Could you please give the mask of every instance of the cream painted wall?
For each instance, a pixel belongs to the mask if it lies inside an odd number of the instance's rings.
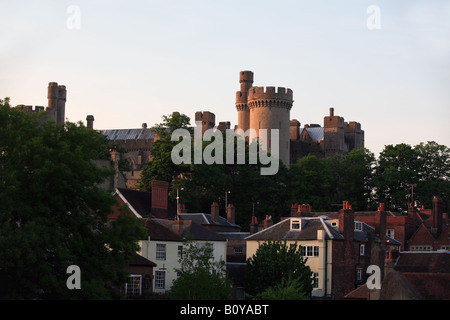
[[[288,246],[293,243],[297,243],[297,245],[315,245],[319,246],[319,257],[307,257],[306,265],[310,267],[311,271],[319,274],[318,280],[319,282],[318,288],[314,288],[312,292],[312,296],[323,296],[326,294],[331,294],[331,282],[332,276],[331,272],[332,258],[332,240],[322,240],[322,235],[318,236],[318,240],[304,241],[286,241]],[[247,255],[247,259],[253,256],[256,252],[260,245],[266,241],[248,241],[246,243]]]
[[[149,239],[151,240],[144,240],[140,241],[140,254],[144,257],[158,265],[153,268],[153,293],[166,293],[171,287],[173,282],[177,277],[175,269],[180,268],[178,252],[178,247],[183,245],[183,252],[185,249],[182,242],[172,241],[159,241]],[[204,243],[208,242],[213,244],[213,253],[215,261],[219,261],[222,260],[226,262],[226,248],[227,244],[226,241],[194,241],[197,243]],[[165,289],[159,289],[155,288],[156,277],[155,276],[157,271],[165,271]],[[166,260],[157,260],[156,255],[156,248],[157,244],[166,244]]]

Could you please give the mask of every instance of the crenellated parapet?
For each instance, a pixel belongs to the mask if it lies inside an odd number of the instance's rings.
[[[285,108],[289,110],[292,108],[293,102],[293,91],[290,89],[282,87],[252,87],[248,92],[248,108],[269,107],[274,107]]]

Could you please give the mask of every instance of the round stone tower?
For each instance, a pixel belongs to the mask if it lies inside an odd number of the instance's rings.
[[[236,92],[236,108],[238,112],[238,129],[242,129],[245,133],[250,127],[250,113],[247,102],[248,98],[248,90],[252,87],[253,83],[253,72],[249,71],[241,71],[239,76],[240,86],[240,91]]]
[[[250,129],[253,129],[257,136],[264,145],[267,145],[267,152],[272,154],[271,147],[272,143],[271,138],[271,130],[275,129],[279,129],[279,157],[287,167],[290,163],[290,113],[293,103],[293,94],[292,90],[281,87],[253,87],[248,90],[247,104],[249,109],[250,123]],[[262,141],[259,133],[260,129],[266,129],[268,142]],[[254,137],[250,137],[251,141]]]

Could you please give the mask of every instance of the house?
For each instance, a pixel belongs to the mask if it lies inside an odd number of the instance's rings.
[[[135,216],[139,218],[168,219],[173,219],[176,215],[176,210],[172,207],[168,201],[168,193],[169,183],[167,182],[155,180],[151,182],[152,186],[152,192],[148,192],[123,188],[115,188],[114,196],[118,202],[118,206],[113,206],[113,213],[107,217],[111,220],[116,219],[122,212],[119,208],[125,204]]]
[[[218,261],[222,261],[226,262],[227,243],[226,239],[207,229],[191,220],[186,220],[179,219],[171,221],[169,220],[163,221],[159,221],[159,223],[180,237],[185,241],[189,239],[196,242],[197,246],[202,246],[209,242],[212,245],[213,251],[213,256],[214,260]]]
[[[152,294],[153,288],[153,281],[154,277],[153,268],[157,266],[155,263],[147,259],[136,253],[131,260],[125,270],[129,274],[129,278],[125,286],[124,291],[127,297],[135,298],[140,297],[147,296]]]
[[[383,210],[386,214],[386,227],[385,231],[387,236],[400,242],[401,244],[400,250],[406,250],[406,244],[410,237],[413,235],[417,228],[415,220],[412,216],[404,216],[400,213],[389,211],[384,209],[384,205],[380,204],[383,208]],[[291,207],[291,216],[319,216],[324,215],[336,219],[340,213],[336,211],[332,212],[312,212],[312,207],[308,204],[293,204]],[[354,211],[355,219],[364,222],[374,228],[378,211]]]
[[[177,277],[176,271],[180,266],[179,260],[183,253],[185,240],[189,237],[199,246],[203,246],[207,243],[211,243],[213,247],[213,256],[216,261],[226,261],[227,255],[227,239],[204,227],[209,223],[201,225],[195,222],[204,218],[221,230],[241,230],[238,226],[222,218],[218,221],[206,218],[205,214],[189,216],[193,219],[189,219],[186,213],[183,220],[181,215],[177,217],[176,211],[168,204],[168,183],[161,181],[152,181],[152,192],[147,192],[129,189],[117,188],[114,195],[118,202],[113,208],[113,213],[108,217],[112,221],[125,212],[120,207],[126,206],[132,214],[141,219],[144,226],[147,230],[147,237],[139,242],[140,248],[139,255],[153,262],[152,285],[151,292],[155,294],[166,294]],[[134,280],[137,282],[140,277]],[[220,229],[222,225],[225,229]]]
[[[371,298],[376,298],[382,300],[449,300],[450,276],[450,251],[443,250],[437,251],[425,251],[421,252],[417,251],[401,252],[392,272],[388,273],[381,284],[381,288],[377,296],[371,296]]]
[[[386,213],[380,208],[377,215],[377,228],[372,227],[363,222],[354,219],[354,212],[349,208],[348,203],[340,210],[337,219],[331,219],[327,216],[313,217],[292,217],[286,218],[281,221],[253,234],[246,238],[247,254],[247,259],[254,255],[262,242],[273,240],[285,241],[289,244],[294,242],[301,246],[304,257],[308,257],[307,264],[313,273],[313,297],[342,297],[366,281],[367,277],[366,271],[369,265],[378,265],[383,273],[386,251],[391,252],[397,251],[401,243],[384,235]]]
[[[448,223],[447,215],[442,212],[442,199],[434,196],[432,203],[432,210],[422,210],[418,216],[416,209],[411,206],[408,212],[414,212],[419,226],[413,235],[408,239],[407,248],[410,251],[427,251],[446,250],[450,250],[450,229]]]
[[[183,251],[183,244],[184,240],[181,236],[167,228],[160,223],[153,219],[147,218],[143,218],[143,225],[147,230],[148,238],[144,239],[139,242],[140,248],[139,254],[143,257],[152,261],[156,264],[153,268],[153,285],[152,292],[158,294],[164,294],[169,290],[173,282],[177,277],[175,269],[180,267],[178,260],[181,256]]]

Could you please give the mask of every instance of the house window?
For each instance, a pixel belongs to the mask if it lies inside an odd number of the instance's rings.
[[[311,277],[312,279],[312,284],[313,288],[316,288],[320,287],[318,285],[318,280],[319,274],[314,272]]]
[[[291,219],[291,230],[301,230],[301,220],[299,219]]]
[[[386,232],[386,236],[391,237],[389,238],[395,239],[394,236],[394,229],[387,229]]]
[[[142,275],[130,275],[126,284],[125,285],[125,291],[127,295],[134,296],[138,296],[142,295]]]
[[[156,260],[166,260],[166,244],[156,244]]]
[[[182,257],[183,247],[184,246],[178,246],[177,256],[180,257]]]
[[[363,227],[362,222],[358,221],[355,221],[354,224],[354,230],[361,231],[363,230]]]
[[[155,289],[165,289],[165,271],[156,271],[155,274]]]
[[[243,253],[243,251],[242,247],[235,247],[234,250],[234,255],[242,255]]]
[[[362,268],[357,268],[356,271],[356,279],[357,281],[361,281],[362,279]]]
[[[303,245],[301,246],[302,250],[302,256],[307,257],[318,257],[319,255],[319,247],[315,245]]]
[[[365,252],[365,244],[360,244],[360,256],[364,256]]]

